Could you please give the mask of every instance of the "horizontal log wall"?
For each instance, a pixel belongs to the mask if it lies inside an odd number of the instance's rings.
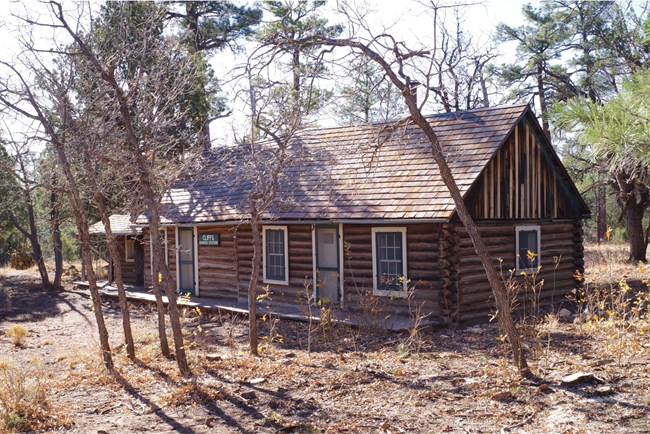
[[[237,300],[238,296],[238,282],[236,264],[235,235],[236,227],[219,227],[201,226],[197,228],[198,235],[205,234],[213,234],[218,233],[220,236],[220,246],[206,246],[198,245],[198,270],[200,296],[205,297],[213,297],[226,299]]]
[[[200,295],[204,296],[245,300],[251,275],[253,250],[250,226],[241,225],[229,227],[198,227],[198,233],[220,233],[221,246],[198,246]],[[437,318],[448,317],[453,304],[444,295],[440,284],[441,274],[441,263],[446,264],[447,259],[441,257],[438,242],[443,226],[429,224],[425,225],[407,225],[407,276],[414,291],[411,300],[382,298],[382,305],[391,309],[406,313],[417,305],[423,307],[427,313],[431,313]],[[358,309],[364,302],[363,295],[372,295],[372,272],[371,225],[345,225],[343,231],[345,245],[344,262],[344,294],[346,306]],[[301,304],[306,298],[305,286],[312,290],[313,266],[312,225],[288,225],[289,285],[270,284],[271,302]],[[175,234],[174,228],[168,228],[168,245],[169,265],[172,276],[176,277]],[[149,242],[145,244],[147,284],[151,284]],[[265,286],[260,275],[258,293]]]
[[[582,229],[580,220],[572,221],[539,223],[541,234],[541,247],[540,251],[541,269],[536,277],[537,283],[544,278],[544,284],[541,291],[540,300],[542,304],[562,301],[577,285],[574,275],[575,271],[583,269]],[[458,236],[457,240],[459,248],[458,269],[458,320],[463,321],[480,319],[485,321],[495,310],[492,293],[483,268],[466,231],[461,225],[456,228]],[[516,257],[515,223],[483,223],[479,225],[479,230],[490,255],[494,260],[494,266],[506,276],[510,275],[509,270],[514,270]],[[521,287],[525,289],[524,279],[531,279],[530,275],[524,277],[515,272],[514,277]],[[526,222],[527,225],[535,222]],[[501,264],[497,259],[502,259]]]
[[[272,293],[270,301],[274,303],[300,303],[306,298],[305,285],[310,286],[313,279],[312,242],[312,225],[288,225],[289,285],[268,284],[269,289]],[[253,245],[252,234],[250,225],[242,225],[237,228],[236,235],[236,255],[237,261],[236,265],[239,289],[239,298],[244,301],[247,297],[247,293],[252,271]],[[268,285],[262,282],[262,270],[258,280],[258,293],[262,293],[262,288]]]
[[[563,188],[563,178],[559,178],[558,171],[551,158],[552,150],[540,137],[531,123],[524,119],[516,127],[503,146],[486,167],[470,193],[466,202],[475,219],[521,219],[568,218],[579,217],[577,209],[578,205],[566,192],[567,187]]]
[[[441,293],[445,315],[442,319],[445,323],[450,324],[457,322],[459,318],[458,304],[458,283],[459,261],[460,261],[458,236],[454,225],[450,224],[446,224],[441,228],[439,244],[440,245],[439,262],[439,266],[441,273],[440,285],[442,291]]]
[[[416,225],[397,225],[396,227],[406,227],[407,235],[407,277],[409,281],[409,286],[414,290],[410,300],[400,298],[392,299],[383,296],[380,304],[402,313],[408,313],[416,306],[422,306],[425,313],[431,314],[430,319],[441,319],[449,315],[448,307],[445,302],[440,284],[441,272],[439,264],[439,256],[440,250],[438,242],[442,225],[420,224]],[[373,289],[372,238],[372,225],[345,225],[343,230],[344,248],[344,284],[346,305],[351,308],[358,308],[368,303]]]

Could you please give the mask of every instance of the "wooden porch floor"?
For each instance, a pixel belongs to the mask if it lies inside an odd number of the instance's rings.
[[[408,315],[392,313],[375,314],[370,318],[362,312],[356,310],[336,308],[328,320],[338,323],[345,324],[356,327],[373,326],[395,331],[402,331],[411,329],[414,325],[414,319]],[[249,315],[247,302],[212,298],[191,296],[178,298],[178,305],[192,308],[199,307],[202,311],[217,312],[229,312],[245,316]],[[280,318],[305,322],[309,321],[309,315],[305,306],[284,304],[270,304],[257,302],[257,316],[270,315]],[[150,303],[155,303],[155,295],[143,287],[126,285],[126,292],[128,300]],[[105,282],[98,282],[101,295],[112,298],[118,298],[117,288]],[[419,327],[442,325],[428,318],[422,318]],[[312,321],[321,322],[320,309],[314,308],[311,315]],[[73,283],[80,287],[87,288],[89,282],[79,281]],[[163,295],[163,303],[168,304],[168,298]]]

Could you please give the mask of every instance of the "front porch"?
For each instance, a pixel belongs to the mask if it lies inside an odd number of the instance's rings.
[[[405,331],[413,328],[418,321],[418,327],[437,326],[441,324],[426,317],[418,319],[405,314],[395,313],[368,313],[358,310],[334,308],[332,313],[327,315],[327,321],[358,327],[374,326],[393,331]],[[245,316],[249,315],[248,304],[244,302],[214,298],[190,296],[177,298],[180,307],[198,308],[205,312],[228,312]],[[310,313],[307,305],[285,304],[274,304],[263,302],[257,302],[257,316],[261,317],[265,315],[290,320],[306,322],[310,321]],[[155,304],[155,297],[151,290],[139,286],[125,285],[127,300]],[[118,299],[118,294],[117,288],[105,281],[98,284],[102,296]],[[317,306],[312,306],[311,321],[322,322],[321,309]],[[88,281],[79,281],[73,283],[82,288],[88,288]],[[168,304],[168,298],[163,295],[163,303]]]

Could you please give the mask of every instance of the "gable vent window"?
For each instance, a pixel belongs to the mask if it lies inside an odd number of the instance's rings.
[[[288,284],[288,231],[286,226],[263,226],[263,244],[264,248],[263,269],[264,283],[269,283]]]
[[[374,291],[374,295],[405,296],[407,289],[407,281],[406,272],[407,268],[406,259],[406,228],[391,227],[389,228],[372,228],[373,275]]]
[[[517,271],[530,271],[538,268],[540,261],[540,226],[518,226],[516,229],[516,251]]]

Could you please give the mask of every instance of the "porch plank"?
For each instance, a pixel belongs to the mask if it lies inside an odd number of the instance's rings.
[[[246,302],[214,298],[198,297],[192,296],[188,298],[180,296],[177,300],[179,306],[193,308],[197,307],[204,311],[223,311],[248,316],[248,307]],[[272,315],[278,318],[304,322],[309,321],[309,315],[303,311],[304,307],[297,305],[269,305],[265,303],[258,303],[257,310],[257,316]],[[411,329],[414,323],[414,319],[407,315],[386,313],[381,318],[381,324],[377,324],[378,321],[372,321],[373,325],[380,326],[385,329],[395,331],[403,331]],[[363,315],[356,311],[339,309],[327,320],[337,323],[349,325],[355,327],[363,327],[369,323],[368,319],[362,319]],[[125,285],[128,300],[155,304],[155,295],[142,287]],[[117,288],[105,282],[97,282],[101,295],[112,298],[118,298]],[[425,318],[420,322],[419,327],[432,326],[441,326],[439,322]],[[322,318],[318,314],[319,309],[315,308],[311,317],[312,321],[320,322]],[[82,288],[88,288],[88,282],[78,281],[73,283]],[[167,296],[163,296],[163,303],[168,304]]]

